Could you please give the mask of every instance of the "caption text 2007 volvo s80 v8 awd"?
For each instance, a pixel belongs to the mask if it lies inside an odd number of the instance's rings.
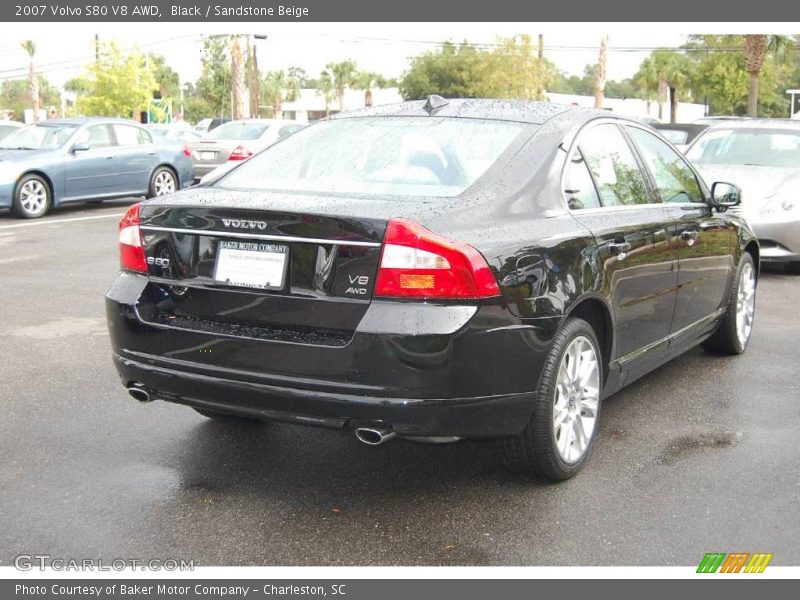
[[[759,248],[749,227],[726,209],[740,201],[738,187],[718,182],[710,190],[683,157],[646,126],[600,113],[534,102],[431,99],[339,115],[297,132],[207,185],[133,206],[120,223],[121,272],[107,293],[107,311],[116,367],[133,398],[183,403],[210,417],[268,419],[354,430],[361,441],[376,445],[394,436],[429,442],[466,438],[497,437],[509,464],[555,480],[570,477],[582,467],[592,448],[603,398],[698,343],[720,353],[743,353],[752,329]]]

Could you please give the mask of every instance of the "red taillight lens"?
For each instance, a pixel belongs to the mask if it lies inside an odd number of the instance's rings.
[[[232,152],[229,157],[228,161],[234,161],[245,160],[254,154],[239,144]]]
[[[185,156],[190,158],[192,156],[192,152],[190,148],[186,145],[184,145],[183,149],[183,153]]]
[[[498,296],[500,291],[495,278],[483,256],[469,245],[451,240],[434,233],[413,221],[404,219],[393,219],[388,223],[374,294],[381,297],[452,299],[484,298]]]
[[[140,221],[139,214],[140,204],[136,203],[129,208],[121,220],[119,226],[120,264],[123,269],[141,272],[148,272],[139,226]]]

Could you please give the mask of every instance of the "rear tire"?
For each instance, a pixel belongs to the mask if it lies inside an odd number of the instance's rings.
[[[193,407],[194,410],[205,417],[218,421],[224,422],[253,423],[259,423],[264,421],[261,419],[248,417],[206,409],[197,408]]]
[[[745,352],[752,330],[754,317],[756,293],[756,275],[753,259],[749,253],[744,253],[741,257],[737,272],[729,293],[725,312],[715,333],[702,344],[703,348],[710,353],[724,355],[737,355]]]
[[[152,198],[163,196],[174,193],[178,190],[178,183],[177,176],[170,168],[162,166],[157,168],[152,174],[147,197]]]
[[[52,193],[46,180],[38,175],[30,174],[22,177],[17,184],[14,193],[11,210],[14,215],[20,218],[34,219],[42,217],[49,211],[52,201]]]
[[[507,466],[515,470],[556,481],[566,480],[579,472],[591,453],[599,424],[603,370],[602,356],[595,332],[587,322],[578,318],[570,318],[556,335],[541,372],[532,416],[522,435],[501,439],[504,460]]]

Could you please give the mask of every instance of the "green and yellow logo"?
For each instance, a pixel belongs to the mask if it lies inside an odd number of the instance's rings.
[[[729,553],[713,552],[705,554],[697,569],[696,573],[763,573],[773,556],[773,553]]]

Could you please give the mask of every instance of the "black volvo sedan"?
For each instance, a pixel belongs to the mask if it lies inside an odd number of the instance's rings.
[[[498,437],[508,464],[552,479],[566,479],[582,468],[593,446],[602,399],[699,343],[715,353],[736,354],[745,351],[753,323],[760,246],[748,226],[726,209],[739,203],[739,188],[718,181],[709,189],[686,159],[647,126],[603,113],[538,102],[430,99],[338,115],[301,130],[205,185],[132,206],[120,223],[121,272],[107,292],[106,305],[116,367],[131,396],[142,402],[157,399],[188,405],[209,418],[269,419],[352,430],[364,443],[378,445],[395,436],[433,442]]]

